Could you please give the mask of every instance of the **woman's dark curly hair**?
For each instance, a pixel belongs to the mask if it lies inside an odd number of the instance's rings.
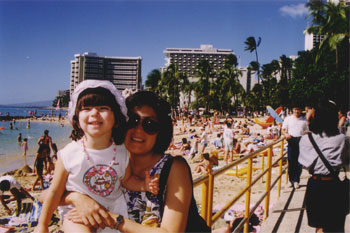
[[[120,107],[116,100],[114,95],[110,91],[106,89],[101,87],[95,88],[89,88],[80,93],[77,103],[74,115],[72,121],[73,130],[71,136],[72,139],[76,141],[80,139],[84,136],[84,132],[79,126],[79,118],[78,120],[80,110],[84,107],[93,106],[108,106],[112,109],[114,116],[115,122],[114,126],[112,130],[112,136],[114,140],[115,144],[119,145],[123,143],[124,141],[126,129],[126,120],[125,116],[121,112]]]
[[[140,91],[130,96],[126,100],[126,105],[128,109],[128,115],[132,114],[135,107],[149,106],[155,111],[158,121],[160,125],[160,130],[157,136],[155,144],[153,148],[154,153],[162,154],[166,151],[169,146],[173,136],[173,126],[171,116],[171,111],[169,103],[162,99],[154,93],[149,91]]]

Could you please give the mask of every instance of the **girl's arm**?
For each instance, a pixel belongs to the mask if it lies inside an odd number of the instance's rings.
[[[126,169],[125,174],[122,180],[121,179],[121,184],[127,189],[132,191],[141,192],[147,191],[152,193],[155,195],[157,195],[159,188],[159,177],[151,178],[149,173],[150,172],[146,171],[144,180],[140,179],[134,175],[132,173],[130,163],[129,163]]]
[[[52,216],[53,213],[57,207],[59,203],[63,193],[65,189],[65,186],[68,175],[68,173],[65,169],[62,162],[61,158],[58,158],[57,162],[56,163],[56,168],[54,174],[53,180],[51,184],[42,209],[38,225],[35,229],[35,232],[48,232],[48,225]]]

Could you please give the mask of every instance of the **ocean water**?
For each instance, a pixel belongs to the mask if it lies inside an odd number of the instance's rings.
[[[8,127],[12,121],[0,121],[0,173],[6,172],[20,167],[24,165],[23,152],[21,145],[17,142],[17,138],[20,132],[22,135],[22,140],[27,137],[28,141],[27,164],[31,166],[33,164],[38,146],[37,141],[42,136],[45,129],[49,130],[49,134],[59,149],[63,148],[68,143],[72,140],[69,137],[72,129],[69,124],[61,124],[57,122],[35,122],[31,121],[31,127],[27,130],[27,120],[17,120],[14,125],[12,130]],[[40,117],[44,115],[52,116],[57,116],[60,114],[65,117],[67,110],[59,110],[44,108],[1,106],[0,109],[0,116],[29,116],[30,112],[36,111],[36,116]]]
[[[2,121],[0,124],[0,159],[10,156],[17,155],[22,155],[23,153],[21,145],[17,142],[17,138],[20,132],[22,135],[22,140],[27,137],[28,141],[28,145],[29,149],[27,154],[31,155],[36,153],[38,147],[37,140],[42,136],[45,129],[49,130],[49,136],[51,136],[54,143],[56,143],[59,149],[66,143],[70,141],[69,136],[71,132],[72,128],[69,124],[61,124],[57,122],[31,122],[29,130],[26,127],[28,121],[16,121],[16,122],[12,130],[8,128],[11,121]]]
[[[59,110],[43,108],[25,107],[0,107],[0,116],[5,116],[8,114],[11,116],[29,116],[29,113],[32,112],[37,111],[36,117],[37,115],[38,117],[44,114],[51,115],[49,114],[58,116],[60,112],[63,117],[66,113],[66,110]]]

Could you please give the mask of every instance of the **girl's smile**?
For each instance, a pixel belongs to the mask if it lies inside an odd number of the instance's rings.
[[[90,137],[109,136],[111,135],[113,126],[115,121],[113,112],[109,106],[92,106],[86,107],[84,106],[79,113],[79,124],[81,128],[84,132],[87,137]]]

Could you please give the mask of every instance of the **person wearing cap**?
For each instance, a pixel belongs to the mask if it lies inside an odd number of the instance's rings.
[[[75,141],[71,142],[58,152],[58,158],[52,183],[46,195],[38,225],[35,229],[35,232],[48,232],[48,225],[52,215],[59,203],[64,191],[73,191],[90,196],[105,208],[122,216],[127,216],[127,205],[121,185],[130,190],[137,191],[148,191],[157,195],[158,182],[157,178],[151,180],[149,173],[146,173],[144,181],[132,175],[128,153],[123,143],[125,134],[127,114],[127,110],[124,99],[121,94],[110,81],[87,80],[80,83],[73,92],[69,105],[68,114],[69,120],[73,127],[72,137]],[[90,232],[94,230],[83,224],[73,222],[63,217],[73,206],[61,206],[63,225],[63,230],[68,232]],[[107,228],[102,232],[109,232],[113,229]]]
[[[302,109],[297,105],[292,108],[293,114],[287,117],[284,121],[282,127],[282,132],[288,142],[288,174],[290,183],[288,187],[299,188],[300,178],[302,170],[302,166],[298,163],[299,151],[299,142],[301,138],[308,130],[308,124],[307,120],[301,116]]]

